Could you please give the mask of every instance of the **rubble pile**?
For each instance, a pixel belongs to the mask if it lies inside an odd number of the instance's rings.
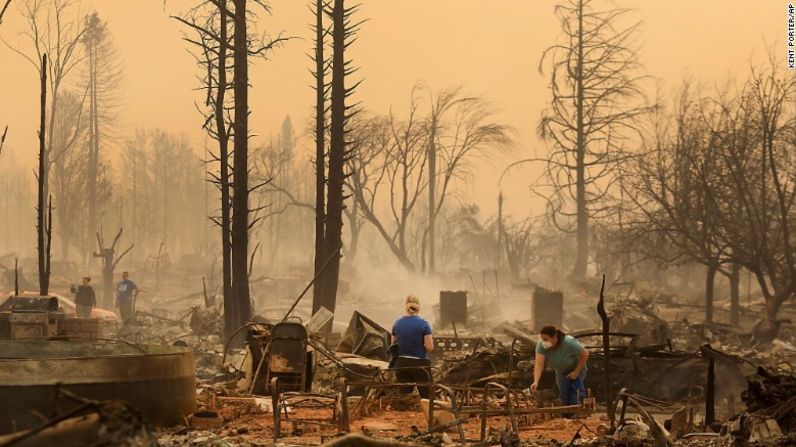
[[[742,414],[735,426],[735,431],[738,431],[747,438],[765,439],[782,433],[796,433],[796,375],[775,374],[761,366],[755,375],[748,377],[748,389],[742,393],[741,398],[746,403],[747,411]]]
[[[439,365],[444,378],[443,383],[451,385],[477,385],[492,379],[499,378],[501,374],[508,373],[511,357],[511,348],[499,343],[492,346],[479,347],[475,352],[453,358],[447,359]],[[530,358],[533,354],[531,349],[522,344],[518,344],[514,357],[513,370],[517,369],[516,365],[518,361]]]
[[[158,447],[155,431],[134,408],[122,402],[116,401],[86,401],[87,403],[70,415],[56,417],[45,423],[38,429],[0,436],[0,445],[14,445],[20,447],[31,447],[45,445],[56,445],[64,447],[76,447],[85,445],[115,447]]]
[[[217,308],[213,307],[205,308],[198,306],[191,307],[189,326],[194,334],[199,336],[220,335],[223,329],[223,321],[222,316]]]
[[[734,326],[712,323],[691,324],[686,321],[681,321],[672,326],[672,343],[677,349],[692,352],[698,350],[700,345],[708,343],[715,348],[723,352],[741,357],[753,363],[763,365],[784,372],[792,373],[796,372],[796,335],[790,327],[783,327],[779,333],[779,337],[769,342],[754,342],[752,332],[745,332]]]
[[[645,296],[634,299],[622,299],[615,302],[610,312],[610,326],[612,331],[639,334],[635,341],[638,346],[645,346],[666,344],[672,335],[672,331],[668,323],[660,317],[660,313],[655,299],[649,296]]]
[[[119,330],[118,337],[133,343],[154,344],[169,344],[183,336],[191,333],[185,322],[185,317],[181,318],[177,318],[166,312],[162,312],[156,313],[137,310],[133,320],[123,325]]]

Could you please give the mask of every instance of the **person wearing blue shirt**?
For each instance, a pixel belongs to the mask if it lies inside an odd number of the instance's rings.
[[[563,405],[574,405],[579,403],[583,393],[585,393],[585,387],[584,383],[587,370],[588,351],[573,337],[565,334],[559,329],[551,325],[541,327],[540,334],[540,342],[536,345],[533,383],[530,388],[532,392],[536,391],[545,366],[552,368],[556,374],[556,380]]]
[[[398,346],[398,356],[394,366],[397,380],[401,383],[429,383],[429,369],[431,363],[426,354],[433,351],[433,344],[432,331],[428,322],[418,315],[420,311],[420,301],[418,297],[411,295],[406,298],[405,305],[406,314],[395,322],[391,333],[392,343]],[[428,398],[430,394],[430,386],[418,386],[418,390],[421,397]],[[401,387],[403,393],[411,393],[414,386],[409,385]]]
[[[129,279],[129,273],[125,270],[122,274],[122,281],[118,282],[116,286],[116,305],[119,309],[121,319],[123,323],[127,323],[134,318],[135,312],[135,299],[138,293],[138,288],[134,282]]]

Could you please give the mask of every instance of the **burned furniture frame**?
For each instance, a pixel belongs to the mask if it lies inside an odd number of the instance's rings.
[[[456,407],[456,418],[462,420],[472,417],[480,417],[480,437],[479,442],[483,443],[486,439],[487,421],[489,417],[509,416],[512,434],[518,434],[520,424],[517,416],[539,414],[591,414],[596,411],[596,401],[588,391],[584,400],[578,405],[543,407],[535,407],[533,402],[520,389],[512,388],[511,384],[515,377],[515,349],[519,339],[514,337],[511,346],[507,375],[506,376],[507,384],[490,381],[486,382],[483,387],[476,387],[470,386],[468,377],[463,387],[448,387],[449,391],[456,403],[451,406]],[[501,408],[489,408],[490,397],[494,401],[500,398],[505,399],[505,405]],[[474,354],[478,346],[476,343],[473,350]]]
[[[310,424],[332,426],[336,426],[339,433],[349,433],[348,383],[344,377],[336,378],[336,391],[333,395],[316,393],[294,392],[282,392],[280,386],[281,377],[274,377],[271,381],[270,387],[271,391],[274,425],[274,439],[275,443],[281,436],[281,426],[283,411],[285,420],[290,420],[288,408],[298,409],[302,408],[323,409],[331,410],[331,419],[311,418],[292,418],[293,421]]]
[[[450,387],[448,392],[456,399],[456,417],[462,421],[474,417],[480,417],[480,437],[479,442],[484,442],[486,438],[487,424],[487,419],[491,417],[509,417],[512,433],[517,434],[521,425],[519,417],[524,415],[547,414],[592,414],[596,409],[596,401],[589,396],[579,405],[541,407],[534,407],[532,402],[522,391],[497,382],[488,382],[482,387]],[[490,398],[493,402],[499,399],[505,399],[505,405],[499,408],[489,407]]]
[[[374,400],[387,389],[398,389],[409,386],[425,387],[429,388],[427,424],[426,434],[443,430],[456,425],[460,440],[463,444],[466,442],[464,432],[461,424],[463,420],[459,412],[456,396],[451,388],[435,381],[435,375],[441,375],[439,368],[429,366],[427,367],[398,367],[378,371],[367,380],[351,382],[350,386],[363,387],[363,396],[357,404],[356,410],[367,408],[368,403]],[[402,370],[423,370],[429,379],[425,382],[396,382],[392,380],[391,374]],[[434,416],[435,410],[450,411],[454,416],[454,420],[449,423],[434,426]],[[436,399],[437,394],[448,397],[448,401],[443,401]],[[441,402],[450,402],[450,406],[445,405]]]
[[[517,416],[531,414],[592,414],[596,409],[596,400],[590,396],[578,405],[535,408],[531,401],[521,390],[496,382],[488,382],[482,387],[473,387],[469,386],[459,387],[444,385],[434,381],[434,367],[422,367],[428,377],[428,382],[391,382],[389,373],[403,368],[396,368],[379,371],[367,381],[350,382],[350,386],[359,386],[364,388],[363,397],[358,403],[355,409],[365,408],[369,402],[377,398],[383,390],[411,386],[428,386],[430,390],[428,402],[427,427],[425,434],[436,432],[456,426],[461,444],[468,443],[461,423],[472,417],[481,417],[480,443],[486,441],[487,419],[491,417],[509,416],[512,433],[518,433],[520,424]],[[435,426],[434,411],[449,411],[453,416],[453,421]],[[501,408],[489,408],[490,398],[505,398],[505,406]],[[525,402],[522,406],[516,404]],[[439,395],[445,399],[438,399]]]
[[[307,352],[308,340],[308,332],[302,324],[295,322],[280,322],[271,328],[268,347],[255,372],[255,378],[259,376],[263,361],[266,361],[266,370],[265,383],[271,385],[275,383],[273,379],[280,379],[279,384],[282,389],[290,387],[292,391],[305,392],[307,388],[307,378],[308,356]],[[275,394],[271,388],[271,395]]]

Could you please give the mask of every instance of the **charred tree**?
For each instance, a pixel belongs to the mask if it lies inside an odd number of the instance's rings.
[[[248,118],[249,114],[248,103],[248,59],[249,53],[247,29],[247,0],[234,0],[233,62],[234,117],[234,139],[232,197],[231,245],[232,286],[234,317],[228,320],[232,325],[231,329],[235,330],[251,318],[251,309],[248,276],[248,245],[250,223],[249,216],[249,199]],[[242,339],[233,343],[242,346]]]
[[[436,214],[435,210],[437,201],[436,196],[437,174],[437,150],[436,146],[437,132],[437,122],[438,114],[432,109],[430,129],[428,139],[428,165],[429,174],[428,192],[429,194],[428,201],[428,272],[432,274],[436,273]]]
[[[111,138],[110,126],[114,120],[114,105],[118,99],[115,93],[121,82],[121,72],[112,39],[105,22],[104,23],[96,12],[86,17],[85,31],[82,38],[88,60],[86,84],[89,103],[88,118],[89,150],[87,176],[87,202],[88,216],[86,228],[88,236],[86,239],[87,243],[98,228],[103,206],[108,196],[104,190],[104,168],[100,148]]]
[[[326,207],[325,238],[326,252],[332,261],[323,273],[323,299],[321,304],[333,313],[335,311],[340,268],[340,257],[337,252],[342,246],[342,238],[343,216],[345,205],[344,185],[348,176],[345,168],[351,152],[350,148],[351,142],[347,140],[349,120],[356,114],[355,106],[347,104],[347,99],[354,93],[359,81],[350,87],[346,87],[346,79],[357,70],[351,66],[351,60],[346,60],[345,51],[352,42],[361,23],[352,23],[352,17],[359,6],[345,7],[345,0],[334,0],[332,8],[326,11],[332,22],[332,63],[330,140],[328,174],[328,190]]]
[[[87,24],[86,43],[88,58],[88,64],[89,124],[89,150],[87,180],[87,200],[88,218],[86,228],[89,235],[96,233],[98,224],[97,213],[97,196],[99,169],[99,140],[97,106],[97,80],[98,76],[97,63],[98,30],[96,22],[92,20]],[[104,297],[106,306],[108,298]],[[103,273],[106,271],[103,265]]]
[[[217,78],[217,86],[214,109],[214,115],[217,135],[216,136],[219,146],[219,171],[218,184],[221,194],[221,202],[220,206],[221,216],[220,224],[222,244],[222,288],[224,300],[224,308],[225,320],[224,331],[225,337],[230,337],[235,329],[232,317],[237,314],[232,288],[232,267],[231,260],[232,252],[231,229],[231,213],[229,149],[229,134],[224,114],[224,105],[226,101],[227,81],[227,57],[228,27],[227,0],[220,0],[219,15],[219,32],[220,42],[218,46]]]
[[[196,40],[187,33],[184,40],[196,47],[194,54],[203,72],[202,87],[205,92],[203,119],[203,128],[217,144],[217,153],[211,154],[212,161],[218,163],[218,174],[211,174],[210,181],[216,185],[220,193],[219,215],[210,218],[220,229],[222,257],[222,293],[224,298],[225,336],[229,337],[237,329],[236,322],[237,309],[236,301],[233,297],[232,278],[231,200],[231,174],[229,143],[233,132],[232,120],[226,111],[232,107],[231,99],[227,93],[232,87],[229,78],[229,52],[232,48],[230,34],[230,11],[228,0],[218,0],[214,2],[202,2],[190,11],[186,17],[173,17],[197,33]]]
[[[639,68],[635,39],[640,24],[636,23],[621,29],[616,25],[627,18],[628,9],[594,10],[593,0],[569,0],[557,6],[555,10],[562,27],[561,41],[544,51],[540,64],[540,70],[549,62],[552,95],[550,108],[544,112],[539,125],[539,133],[542,138],[552,142],[553,146],[547,160],[546,173],[552,193],[544,197],[548,203],[548,212],[554,224],[568,232],[573,232],[569,222],[560,224],[557,218],[574,219],[577,248],[575,261],[570,277],[575,280],[585,279],[589,256],[590,220],[609,215],[611,210],[604,204],[616,179],[614,174],[618,165],[627,158],[622,144],[634,130],[634,118],[648,110],[631,102],[642,95],[639,84],[643,76],[636,75]]]
[[[47,161],[45,136],[47,85],[47,54],[44,53],[41,60],[40,95],[40,125],[38,134],[39,138],[38,171],[37,175],[38,191],[37,216],[37,237],[38,267],[40,296],[49,294],[50,262],[49,257],[50,251],[49,244],[51,228],[47,223],[47,217],[45,213],[45,186],[47,173],[46,168]]]
[[[598,304],[597,311],[600,317],[602,324],[602,343],[604,355],[605,385],[605,398],[608,417],[611,422],[611,430],[613,433],[614,427],[614,395],[612,386],[611,369],[612,371],[610,349],[610,319],[606,311],[605,306],[604,290],[605,286],[605,275],[603,275]]]
[[[118,264],[134,247],[134,242],[124,251],[120,255],[116,256],[116,248],[124,229],[120,228],[115,237],[111,245],[106,247],[102,235],[97,231],[96,238],[98,246],[98,250],[93,256],[101,259],[103,292],[102,299],[102,306],[106,308],[111,308],[114,304],[114,290],[113,283],[114,271]]]
[[[344,205],[343,194],[345,143],[346,106],[345,77],[346,70],[345,63],[345,9],[344,0],[334,0],[330,17],[332,21],[332,67],[330,141],[328,175],[328,199],[326,205],[324,237],[325,245],[324,253],[329,251],[329,247],[341,245],[342,241],[343,209]],[[322,288],[323,298],[319,304],[334,313],[336,306],[336,299],[339,276],[339,259],[336,255],[323,274]]]
[[[631,223],[627,233],[637,232],[649,240],[649,244],[638,244],[645,257],[656,260],[660,265],[694,261],[705,266],[705,322],[713,322],[714,282],[717,273],[727,274],[723,268],[727,261],[728,241],[719,234],[721,214],[714,200],[713,185],[726,177],[718,152],[712,147],[716,141],[704,117],[712,112],[703,108],[701,99],[693,97],[693,88],[687,80],[678,91],[670,114],[661,104],[655,113],[648,115],[651,119],[650,130],[643,134],[642,145],[644,149],[638,157],[625,165],[633,168],[625,176],[626,195],[644,215],[640,222]]]
[[[184,17],[173,17],[198,35],[198,39],[188,35],[183,39],[197,48],[194,55],[204,72],[202,89],[205,94],[203,129],[218,142],[219,152],[212,157],[219,163],[219,173],[211,180],[219,187],[221,198],[220,217],[210,218],[221,228],[225,325],[224,333],[229,337],[252,316],[249,292],[249,259],[248,248],[249,232],[259,219],[250,217],[249,193],[263,185],[249,187],[248,120],[248,70],[249,56],[265,58],[268,52],[289,38],[280,36],[265,43],[247,24],[256,15],[247,4],[257,5],[270,12],[268,6],[262,0],[203,0]],[[229,146],[229,138],[233,138],[232,152]],[[243,339],[239,338],[233,344],[240,345]]]
[[[313,73],[315,80],[315,127],[314,131],[315,143],[315,234],[314,275],[317,279],[313,287],[313,315],[324,303],[324,275],[319,275],[324,262],[328,256],[328,252],[325,233],[326,217],[326,152],[325,144],[326,140],[326,111],[327,89],[326,81],[327,63],[324,53],[326,30],[323,19],[327,5],[325,0],[315,0],[315,23],[313,27],[315,34],[315,51],[312,58],[315,65]]]
[[[72,21],[69,17],[69,10],[73,3],[68,0],[53,0],[49,2],[38,0],[24,0],[22,4],[22,14],[28,29],[22,34],[27,38],[30,49],[12,47],[6,43],[11,50],[21,56],[35,67],[40,76],[45,69],[42,64],[43,56],[48,55],[47,72],[49,114],[45,153],[43,183],[43,195],[46,201],[50,194],[50,179],[49,171],[52,165],[57,165],[64,154],[71,147],[65,147],[64,142],[54,135],[55,127],[61,120],[61,106],[60,101],[63,95],[62,87],[72,71],[82,62],[83,58],[79,51],[84,32],[78,21]],[[58,190],[55,199],[60,204],[62,192]],[[48,226],[46,214],[44,220],[45,230]]]
[[[740,322],[740,274],[741,268],[738,264],[733,264],[728,275],[727,275],[730,285],[730,324],[737,327]]]

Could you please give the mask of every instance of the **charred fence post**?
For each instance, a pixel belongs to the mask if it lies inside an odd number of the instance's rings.
[[[707,380],[705,394],[705,428],[707,429],[715,420],[715,360],[711,357],[709,360],[707,375]]]
[[[605,276],[603,274],[597,311],[602,321],[602,336],[604,355],[605,381],[605,395],[608,417],[611,422],[610,430],[612,433],[615,429],[614,406],[614,398],[612,390],[610,350],[610,321],[605,309],[604,298]]]

